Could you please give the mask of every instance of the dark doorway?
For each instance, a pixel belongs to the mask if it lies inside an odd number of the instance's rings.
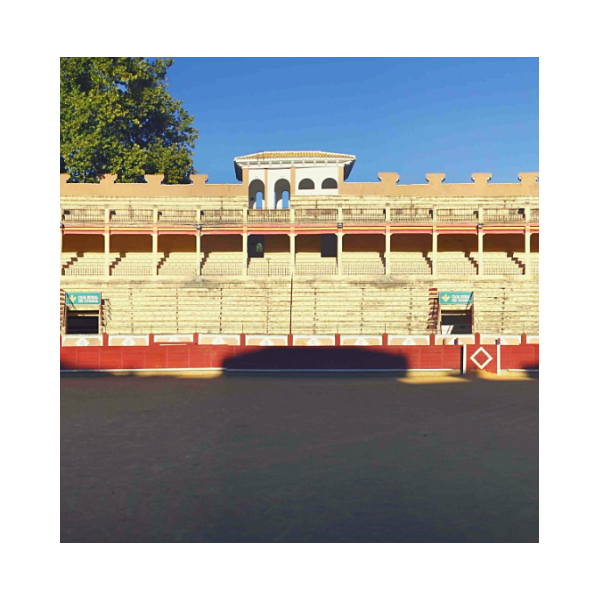
[[[454,334],[471,334],[473,321],[472,314],[472,309],[468,309],[464,310],[455,310],[449,311],[442,310],[441,317],[441,335]]]
[[[264,235],[249,235],[248,240],[248,258],[264,258]]]
[[[99,334],[99,311],[79,311],[69,310],[67,311],[66,328],[66,334]]]
[[[322,234],[321,237],[321,258],[332,257],[337,257],[337,236],[334,234]]]

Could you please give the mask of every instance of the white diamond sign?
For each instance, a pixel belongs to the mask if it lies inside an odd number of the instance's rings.
[[[216,337],[215,339],[214,337],[212,344],[215,345],[225,345],[225,340],[221,337]]]
[[[403,345],[416,345],[416,342],[412,339],[414,338],[408,337],[408,339],[407,337],[403,343]]]
[[[133,346],[135,345],[135,341],[130,337],[127,337],[122,343],[123,346]]]
[[[85,338],[80,338],[76,343],[77,346],[84,347],[89,345],[89,341]]]
[[[492,360],[492,356],[483,348],[481,347],[471,355],[470,359],[477,365],[479,369],[484,369],[487,364]],[[486,357],[487,355],[487,360],[481,364],[476,358],[476,357],[481,351]]]
[[[307,343],[306,345],[309,346],[320,346],[321,344],[321,343],[317,338],[313,337],[311,337]]]
[[[362,337],[357,339],[354,345],[361,346],[365,346],[369,345],[368,341],[364,338]]]
[[[258,345],[263,346],[273,346],[275,345],[273,341],[271,339],[267,338],[266,338]]]

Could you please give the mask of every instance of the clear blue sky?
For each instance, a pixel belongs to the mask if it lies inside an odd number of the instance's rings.
[[[211,184],[235,182],[233,157],[268,150],[319,150],[354,154],[358,158],[348,181],[376,181],[379,171],[399,172],[401,183],[426,183],[425,172],[445,172],[447,182],[469,182],[472,172],[492,172],[492,182],[517,182],[519,172],[539,170],[539,60],[535,58],[486,59],[292,58],[176,58],[168,73],[169,90],[195,118],[194,125],[199,131],[194,157],[194,166],[199,173],[208,173]]]

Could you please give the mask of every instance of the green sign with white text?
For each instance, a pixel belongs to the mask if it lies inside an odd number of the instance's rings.
[[[473,292],[447,291],[443,291],[439,293],[440,305],[467,305],[472,304],[473,298]]]
[[[100,306],[100,298],[101,296],[99,292],[66,292],[66,302],[67,306],[71,307],[82,306]]]

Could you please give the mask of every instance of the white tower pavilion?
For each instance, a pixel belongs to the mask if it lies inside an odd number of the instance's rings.
[[[248,183],[249,195],[249,207],[253,208],[280,209],[289,207],[289,195],[321,196],[338,194],[339,184],[349,176],[356,158],[352,155],[317,151],[274,151],[257,153],[235,158],[234,163],[237,180]]]

